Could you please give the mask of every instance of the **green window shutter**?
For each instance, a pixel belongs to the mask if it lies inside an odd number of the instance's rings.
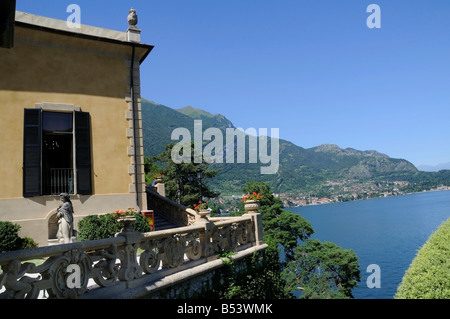
[[[41,126],[42,118],[40,109],[24,109],[24,132],[23,155],[23,197],[41,196]]]
[[[91,168],[92,170],[91,159],[91,143],[90,114],[86,112],[81,112],[75,111],[75,134],[76,156],[77,184],[77,194],[92,195],[92,175]]]

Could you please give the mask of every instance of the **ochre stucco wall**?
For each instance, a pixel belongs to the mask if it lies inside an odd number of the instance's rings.
[[[41,247],[46,243],[48,222],[60,203],[58,196],[44,196],[32,198],[23,198],[22,180],[24,108],[35,108],[39,103],[72,105],[91,115],[91,138],[93,194],[88,196],[72,195],[77,221],[85,215],[111,212],[116,209],[135,207],[136,197],[130,184],[134,183],[134,178],[130,173],[130,166],[133,162],[133,158],[129,153],[131,139],[127,132],[130,128],[129,77],[130,72],[131,46],[119,43],[79,37],[16,26],[14,49],[0,49],[0,129],[0,220],[9,220],[21,224],[22,228],[21,233],[38,241]],[[144,204],[142,209],[146,209],[146,202],[143,195]]]
[[[1,106],[3,114],[0,118],[0,143],[2,150],[0,154],[0,177],[0,198],[13,198],[22,197],[23,136],[23,128],[24,108],[34,108],[36,103],[60,103],[71,104],[81,107],[82,111],[91,113],[91,125],[93,189],[95,194],[129,193],[129,185],[132,181],[128,171],[128,165],[130,165],[130,159],[126,152],[131,143],[125,134],[128,126],[125,116],[128,106],[124,99],[78,95],[42,93],[34,92],[10,92],[0,90],[0,100],[9,102]]]
[[[24,108],[33,108],[40,103],[57,103],[74,105],[91,114],[92,144],[93,184],[95,194],[124,193],[129,191],[130,176],[128,170],[130,159],[126,152],[131,143],[126,135],[126,130],[129,126],[126,116],[128,105],[125,99],[128,89],[129,70],[123,57],[116,50],[106,55],[100,47],[95,55],[92,41],[77,39],[78,43],[70,43],[69,48],[63,47],[65,36],[43,34],[40,44],[35,44],[39,39],[34,30],[18,30],[14,50],[0,50],[0,70],[4,76],[0,77],[0,100],[2,104],[2,115],[0,119],[0,144],[2,148],[0,155],[1,169],[0,198],[11,198],[22,197],[23,124]]]

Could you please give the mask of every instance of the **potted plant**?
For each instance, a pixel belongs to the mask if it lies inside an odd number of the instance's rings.
[[[242,197],[242,201],[244,202],[244,209],[248,212],[256,212],[258,209],[260,205],[259,204],[260,199],[264,197],[264,196],[259,193],[254,192],[251,194],[247,194]]]
[[[132,226],[132,225],[136,220],[136,218],[134,214],[137,212],[137,209],[130,208],[125,211],[121,210],[116,210],[114,214],[113,214],[117,221],[119,223],[123,226],[122,231],[123,232],[132,231],[134,230]]]
[[[203,217],[203,216],[207,216],[210,213],[208,207],[208,202],[204,202],[200,201],[199,202],[193,205],[194,206],[194,210]]]

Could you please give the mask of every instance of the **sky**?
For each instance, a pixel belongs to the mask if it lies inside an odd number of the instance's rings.
[[[136,9],[139,21],[137,25],[142,31],[141,42],[156,46],[141,66],[141,97],[175,109],[190,105],[228,118],[237,128],[278,128],[280,138],[305,148],[326,144],[336,144],[341,147],[362,150],[376,150],[391,157],[405,159],[416,165],[436,165],[450,161],[450,1],[422,0],[276,0],[68,0],[17,0],[16,10],[67,21],[73,12],[66,12],[69,4],[77,4],[81,10],[81,24],[123,31],[127,29],[127,16],[130,8]],[[377,4],[380,11],[366,10],[370,4]],[[377,21],[380,27],[368,28]]]

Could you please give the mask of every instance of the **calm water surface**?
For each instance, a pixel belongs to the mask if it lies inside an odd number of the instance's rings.
[[[438,228],[441,223],[450,218],[450,191],[439,191],[357,201],[311,206],[289,208],[289,210],[306,218],[311,224],[315,231],[312,237],[324,241],[330,241],[345,249],[352,249],[357,255],[359,259],[361,275],[362,277],[358,287],[353,290],[354,298],[359,299],[392,299],[395,294],[404,274],[419,250],[433,232]],[[367,288],[367,279],[373,272],[367,272],[367,267],[372,264],[380,265],[381,275],[381,288]]]

